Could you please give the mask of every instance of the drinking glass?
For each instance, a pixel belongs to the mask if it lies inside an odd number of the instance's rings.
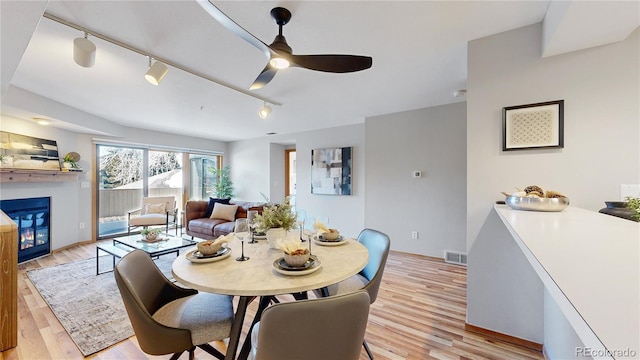
[[[305,227],[305,223],[307,218],[306,212],[301,209],[297,211],[297,223],[299,227],[299,237],[302,242],[306,241],[303,237],[303,232]]]
[[[234,231],[235,237],[241,240],[241,247],[242,251],[240,257],[236,258],[237,261],[245,261],[251,258],[244,256],[244,239],[248,236],[249,232],[249,228],[248,224],[247,219],[243,218],[235,220],[235,226]]]
[[[256,228],[255,218],[258,213],[258,211],[254,210],[250,210],[248,211],[247,212],[247,221],[251,237],[251,240],[247,243],[252,244],[256,243],[255,238],[255,226]]]

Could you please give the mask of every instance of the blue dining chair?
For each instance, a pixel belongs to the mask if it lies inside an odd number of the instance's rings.
[[[357,241],[364,245],[369,250],[369,261],[363,270],[357,274],[345,280],[321,289],[313,290],[317,297],[322,297],[335,296],[364,289],[368,292],[371,304],[375,303],[380,286],[390,247],[390,240],[389,236],[379,231],[371,229],[363,229],[359,235]],[[363,345],[370,359],[374,358],[365,340],[363,340]]]

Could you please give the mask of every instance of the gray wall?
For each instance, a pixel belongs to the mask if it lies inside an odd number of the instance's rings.
[[[639,29],[622,42],[541,59],[542,25],[537,24],[469,42],[468,50],[467,153],[467,244],[469,251],[467,306],[467,323],[542,343],[547,347],[555,347],[557,342],[545,341],[551,338],[567,340],[562,346],[568,350],[581,345],[566,326],[566,319],[553,316],[557,306],[544,299],[543,291],[534,291],[532,295],[513,294],[508,308],[496,308],[491,299],[497,294],[511,293],[521,283],[526,290],[541,286],[531,276],[531,267],[518,249],[514,250],[514,241],[492,211],[494,201],[504,198],[499,192],[536,184],[546,189],[559,191],[570,197],[571,205],[595,211],[605,206],[603,201],[620,199],[620,184],[636,184],[640,182],[640,116],[638,102],[640,98]],[[502,107],[560,99],[565,100],[564,125],[564,148],[551,150],[526,150],[505,152],[501,151]],[[495,257],[500,257],[508,272],[496,271]],[[557,349],[547,349],[550,355],[557,355]],[[518,314],[518,319],[511,319],[508,314]]]
[[[391,237],[393,249],[401,251],[443,258],[445,249],[466,253],[466,103],[457,103],[424,109],[368,118],[366,122],[366,194],[365,198],[366,226],[382,230]],[[415,170],[422,172],[422,178],[412,178]],[[411,231],[419,231],[418,239],[412,239]]]
[[[541,23],[473,41],[468,45],[467,150],[467,241],[470,248],[494,201],[502,198],[500,191],[515,191],[516,186],[521,187],[536,184],[545,189],[560,191],[569,197],[572,205],[596,211],[604,207],[604,200],[619,200],[620,184],[640,184],[640,118],[638,102],[640,98],[639,33],[638,29],[623,42],[541,59]],[[542,150],[501,151],[502,107],[560,99],[565,100],[564,123],[564,149]]]
[[[331,226],[339,229],[348,236],[356,236],[365,226],[388,233],[392,239],[392,249],[442,258],[444,249],[466,252],[465,224],[466,152],[466,103],[453,104],[369,118],[363,124],[229,143],[229,156],[237,197],[244,200],[261,200],[260,191],[267,193],[276,202],[283,193],[284,173],[284,144],[296,143],[297,170],[297,206],[311,215],[328,217]],[[310,193],[311,149],[353,146],[353,195],[346,196],[315,195]],[[412,176],[413,169],[422,171],[423,177],[415,180]],[[410,239],[413,230],[420,232],[419,240]]]

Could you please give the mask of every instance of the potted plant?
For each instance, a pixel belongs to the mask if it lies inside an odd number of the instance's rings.
[[[156,228],[145,228],[139,232],[146,240],[156,240],[156,239],[161,232],[161,230]]]
[[[286,237],[287,231],[294,229],[297,221],[296,214],[291,211],[291,206],[288,197],[283,203],[266,206],[263,209],[263,213],[255,216],[255,227],[256,231],[266,233],[267,239],[272,248],[278,248],[279,241],[285,237]]]
[[[635,221],[640,221],[640,197],[634,197],[628,196],[624,199],[627,201],[626,208],[631,211],[631,215],[634,220],[635,218]]]
[[[74,156],[70,153],[63,157],[63,168],[68,169],[72,168],[76,168],[78,167]]]
[[[231,180],[230,171],[230,166],[226,166],[221,169],[211,167],[210,170],[211,172],[217,179],[215,186],[216,196],[222,199],[232,198],[234,194],[233,184]]]

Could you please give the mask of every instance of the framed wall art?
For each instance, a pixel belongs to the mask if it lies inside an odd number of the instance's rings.
[[[8,132],[0,131],[0,167],[7,168],[32,169],[41,170],[60,170],[61,166],[56,141],[32,137]]]
[[[311,156],[312,160],[311,189],[311,194],[340,195],[351,195],[352,187],[352,147],[341,147],[339,148],[313,149]]]
[[[548,148],[563,148],[563,116],[564,100],[558,100],[547,102],[507,107],[503,108],[503,151],[516,150]]]

